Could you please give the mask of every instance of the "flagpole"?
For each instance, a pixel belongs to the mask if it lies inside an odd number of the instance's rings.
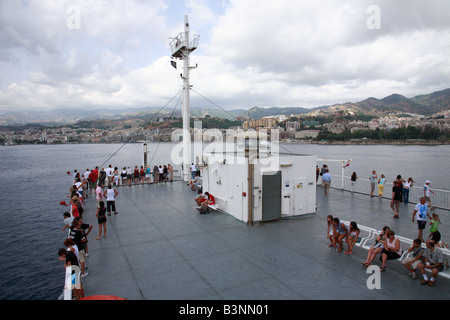
[[[199,36],[195,35],[192,42],[190,42],[190,33],[189,29],[188,16],[185,14],[184,29],[184,33],[180,33],[170,44],[172,51],[172,58],[178,58],[183,60],[183,72],[181,76],[183,80],[183,106],[182,110],[183,122],[183,181],[189,181],[190,179],[191,151],[190,117],[190,84],[189,80],[190,70],[196,67],[189,67],[190,58],[189,57],[190,53],[196,49],[198,44]],[[176,63],[172,61],[172,66],[176,68]]]
[[[185,19],[185,41],[183,73],[183,88],[184,92],[183,109],[183,149],[184,177],[184,181],[189,181],[189,173],[191,158],[191,146],[190,123],[190,105],[189,100],[190,96],[189,91],[190,91],[189,74],[189,63],[190,59],[189,58],[190,51],[189,50],[189,28],[188,17],[186,14]]]

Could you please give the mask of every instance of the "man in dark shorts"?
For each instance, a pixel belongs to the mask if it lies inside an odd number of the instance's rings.
[[[397,181],[394,181],[393,184],[392,193],[392,197],[391,201],[390,206],[394,213],[394,218],[399,218],[399,208],[402,197],[402,187],[399,186]]]
[[[423,198],[420,198],[420,202],[415,206],[412,217],[412,221],[413,223],[415,219],[417,219],[419,232],[418,238],[423,242],[425,242],[422,235],[426,225],[427,217],[431,217],[428,213],[428,206],[427,206],[425,197],[421,197]]]

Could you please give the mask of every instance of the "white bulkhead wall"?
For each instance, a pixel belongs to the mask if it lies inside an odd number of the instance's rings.
[[[307,214],[315,212],[316,204],[316,184],[315,180],[316,156],[290,156],[280,159],[280,168],[282,172],[282,216],[295,216]],[[292,166],[287,166],[288,164],[292,164]]]
[[[207,166],[204,167],[202,172],[203,180],[203,192],[207,191],[216,198],[216,202],[219,206],[221,210],[235,217],[236,219],[247,222],[248,218],[247,202],[248,196],[243,197],[243,192],[247,192],[247,164],[223,164],[223,160],[227,158],[219,154],[212,155],[204,154],[204,158],[207,158]]]
[[[247,182],[248,167],[246,163],[236,164],[223,163],[224,157],[220,154],[204,154],[204,158],[207,159],[207,166],[203,168],[203,192],[207,191],[215,196],[220,207],[223,211],[246,223],[248,219],[248,191]],[[316,185],[315,180],[316,156],[288,156],[282,155],[279,161],[280,166],[278,170],[282,172],[281,199],[281,211],[282,217],[301,215],[315,212],[316,204]],[[262,221],[262,176],[264,172],[274,171],[272,167],[268,169],[263,166],[255,164],[254,168],[253,211],[253,221]],[[241,163],[246,160],[240,159]]]

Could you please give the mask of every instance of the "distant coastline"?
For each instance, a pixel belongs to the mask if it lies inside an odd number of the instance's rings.
[[[450,145],[450,141],[447,140],[443,141],[385,141],[369,141],[364,141],[306,141],[281,141],[281,143],[304,144],[309,144],[332,145],[429,145],[433,146],[442,145]]]
[[[297,140],[299,141],[291,140],[280,140],[280,144],[308,144],[315,145],[313,144],[322,145],[400,145],[398,146],[404,145],[433,146],[446,145],[450,145],[450,140],[425,140],[421,141],[415,140],[406,140],[398,141],[394,140],[386,141],[361,140],[355,141],[307,141]],[[55,143],[31,143],[5,144],[0,144],[2,146],[14,146],[37,145],[84,145],[107,144],[121,144],[128,143],[132,144],[143,143],[144,141],[132,141],[128,142],[116,141],[111,141],[109,142],[77,142]],[[175,144],[180,142],[164,141],[146,141],[148,143],[154,143]],[[203,143],[208,143],[207,141],[203,141]]]

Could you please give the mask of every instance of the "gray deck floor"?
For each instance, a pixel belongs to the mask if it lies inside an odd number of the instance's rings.
[[[369,290],[366,284],[369,275],[361,264],[368,251],[357,247],[350,256],[328,247],[329,242],[326,238],[326,215],[331,214],[345,220],[353,220],[363,225],[379,229],[388,224],[397,234],[414,239],[417,234],[417,225],[410,222],[414,204],[401,204],[400,219],[393,219],[388,200],[331,189],[329,198],[323,198],[321,186],[317,186],[317,201],[319,205],[315,214],[306,217],[259,223],[249,226],[227,214],[216,212],[201,216],[195,208],[193,200],[196,194],[182,181],[157,185],[142,185],[118,188],[119,195],[116,200],[118,215],[108,217],[108,228],[107,239],[94,240],[98,233],[98,227],[95,215],[95,198],[88,199],[85,205],[84,221],[95,225],[89,237],[88,276],[82,279],[86,295],[115,295],[130,300],[250,300],[358,299],[362,300],[421,299],[450,299],[450,279],[438,278],[434,287],[420,286],[421,276],[413,281],[407,274],[407,270],[397,261],[388,262],[388,270],[381,274],[381,289]],[[440,229],[443,237],[450,234],[449,212],[440,212],[442,222]]]

